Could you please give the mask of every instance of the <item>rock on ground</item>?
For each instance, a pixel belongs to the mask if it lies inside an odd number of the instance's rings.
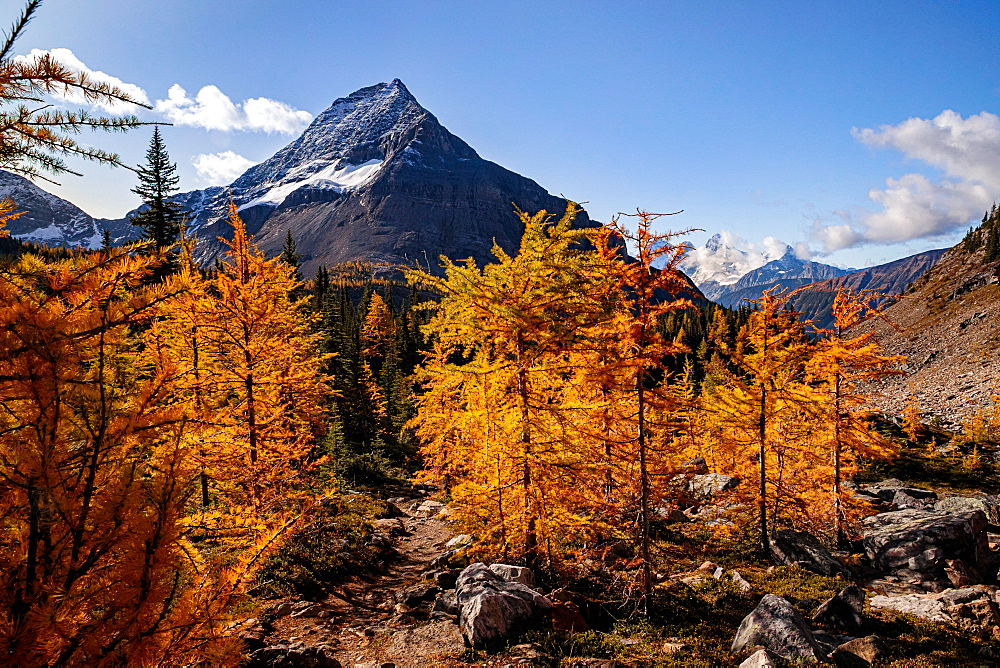
[[[1000,497],[995,496],[971,497],[954,496],[941,499],[934,504],[934,510],[948,512],[962,512],[980,510],[986,515],[988,521],[995,525],[1000,524]]]
[[[756,645],[763,647],[786,659],[793,661],[812,662],[825,660],[825,652],[813,637],[812,632],[789,601],[773,594],[767,594],[753,611],[743,619],[731,647],[732,653],[738,653]]]
[[[899,596],[876,595],[867,601],[872,609],[886,609],[906,613],[936,622],[946,623],[950,622],[950,618],[945,612],[945,604],[933,595],[908,594]]]
[[[456,595],[459,611],[459,627],[469,644],[478,649],[495,647],[521,629],[546,627],[550,625],[552,604],[547,598],[523,584],[504,581],[484,563],[475,563],[466,568],[459,577],[456,584]]]
[[[341,668],[341,663],[332,656],[334,655],[325,648],[291,645],[276,645],[254,651],[250,654],[247,664],[247,668]]]
[[[535,586],[535,577],[533,571],[529,568],[499,563],[489,565],[490,570],[508,582],[519,583],[529,587]]]
[[[687,485],[687,489],[688,493],[693,500],[702,502],[711,500],[715,496],[720,493],[734,489],[740,484],[740,480],[737,478],[717,473],[706,473],[692,476]]]
[[[787,530],[780,530],[773,533],[770,542],[771,553],[776,562],[787,565],[797,565],[808,570],[827,576],[842,575],[849,577],[851,573],[833,557],[817,538],[807,532]]]
[[[384,649],[385,653],[391,657],[417,656],[428,665],[434,665],[436,656],[441,658],[462,652],[465,648],[464,640],[456,625],[448,621],[441,621],[422,625],[414,628],[395,632],[390,637]]]
[[[906,581],[925,584],[927,589],[943,589],[951,583],[945,568],[956,566],[947,562],[958,560],[962,562],[962,571],[982,573],[991,569],[993,560],[988,544],[986,515],[982,511],[942,512],[909,509],[870,516],[863,521],[863,543],[867,554],[877,572],[895,575]]]
[[[813,623],[851,633],[856,633],[860,631],[863,625],[862,615],[865,601],[865,592],[859,587],[855,585],[850,585],[822,603],[812,616]]]
[[[766,649],[760,649],[739,664],[739,668],[776,668],[780,660],[778,656]]]
[[[872,635],[866,637],[854,639],[837,647],[833,652],[832,656],[837,665],[849,668],[864,668],[887,656],[888,650],[883,640],[879,636]]]

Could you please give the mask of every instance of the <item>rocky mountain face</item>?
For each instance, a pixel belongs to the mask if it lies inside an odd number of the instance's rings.
[[[867,322],[862,329],[874,329],[886,353],[906,356],[905,375],[882,380],[874,387],[881,393],[877,404],[884,410],[901,411],[911,391],[929,418],[933,416],[953,425],[960,424],[964,416],[991,404],[1000,378],[1000,358],[996,353],[1000,340],[1000,261],[986,262],[984,248],[969,251],[961,244],[945,252],[937,263],[915,282],[913,286],[884,312],[897,328],[880,321]]]
[[[788,247],[784,255],[748,272],[731,285],[717,291],[714,301],[722,305],[733,308],[746,304],[745,300],[758,298],[767,290],[772,288],[792,289],[808,284],[844,275],[849,271],[832,266],[797,258],[792,248]]]
[[[296,139],[267,160],[251,168],[229,186],[186,192],[174,198],[192,214],[191,231],[201,239],[197,252],[199,260],[209,263],[225,249],[217,238],[231,235],[226,213],[231,197],[260,248],[269,256],[280,252],[287,230],[291,232],[303,257],[303,275],[310,277],[318,266],[353,261],[420,263],[436,268],[440,253],[455,259],[472,257],[481,263],[489,261],[494,240],[508,252],[517,248],[522,230],[513,206],[532,212],[543,209],[559,215],[565,210],[566,201],[551,195],[535,182],[480,157],[469,145],[442,126],[398,80],[361,89],[334,102]],[[577,223],[592,225],[584,212]]]
[[[25,211],[23,215],[7,224],[7,229],[11,235],[25,241],[32,241],[54,246],[81,246],[95,248],[100,246],[102,233],[99,222],[71,203],[47,192],[27,179],[15,174],[0,170],[0,198],[10,198],[14,200],[18,211]]]
[[[803,314],[803,318],[812,321],[817,328],[827,328],[833,325],[832,304],[837,291],[842,288],[855,292],[871,290],[887,296],[897,296],[903,294],[910,285],[937,263],[947,250],[939,249],[917,254],[888,263],[845,274],[840,276],[811,284],[792,298],[790,306]]]

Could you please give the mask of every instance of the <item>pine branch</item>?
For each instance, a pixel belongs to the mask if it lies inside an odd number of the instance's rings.
[[[21,14],[11,27],[10,32],[5,34],[5,40],[0,51],[0,61],[4,61],[9,57],[14,44],[20,35],[32,18],[34,13],[41,4],[41,0],[30,0],[23,10]]]

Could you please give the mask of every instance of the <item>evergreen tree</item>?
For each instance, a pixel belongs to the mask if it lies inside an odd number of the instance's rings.
[[[290,230],[287,230],[282,252],[279,256],[281,260],[294,269],[295,273],[295,278],[298,283],[303,283],[303,278],[300,271],[301,261],[303,257],[297,250],[297,246]]]
[[[133,216],[129,221],[134,225],[142,228],[144,238],[153,242],[158,249],[164,249],[174,244],[180,233],[180,227],[185,219],[185,213],[179,205],[169,200],[170,194],[178,190],[179,178],[176,174],[176,163],[170,163],[169,156],[157,126],[154,131],[146,156],[146,165],[138,168],[139,185],[131,190],[141,197],[146,207]]]
[[[1000,221],[992,219],[987,224],[987,229],[984,256],[984,262],[990,263],[1000,259]]]

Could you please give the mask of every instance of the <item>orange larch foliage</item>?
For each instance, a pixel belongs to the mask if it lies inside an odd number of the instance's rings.
[[[171,399],[172,383],[180,369],[144,354],[139,328],[149,325],[158,304],[176,296],[169,288],[142,286],[152,267],[152,259],[116,251],[109,255],[93,253],[52,264],[28,255],[0,273],[0,499],[3,533],[0,543],[0,641],[6,663],[14,665],[155,665],[168,656],[175,664],[204,659],[225,663],[234,661],[238,646],[224,637],[225,608],[233,599],[217,587],[226,578],[191,566],[192,548],[183,516],[191,494],[199,429]]]
[[[795,505],[797,473],[803,469],[801,456],[807,447],[810,425],[810,408],[813,404],[812,392],[803,379],[804,367],[808,354],[808,341],[797,314],[785,309],[791,294],[771,289],[755,302],[755,310],[736,336],[736,345],[726,352],[736,372],[719,368],[726,381],[704,397],[705,409],[711,414],[716,426],[716,439],[712,454],[716,470],[738,476],[744,481],[739,490],[739,495],[756,500],[759,550],[764,558],[770,559],[769,534],[769,515],[772,524],[782,509]]]
[[[882,297],[872,292],[853,293],[841,288],[836,294],[833,305],[834,327],[818,332],[822,335],[807,365],[807,380],[816,383],[821,394],[821,410],[825,447],[830,454],[832,477],[831,485],[834,533],[839,544],[846,543],[846,509],[852,505],[850,499],[841,486],[843,479],[854,472],[854,457],[860,455],[871,458],[886,457],[894,451],[892,443],[873,428],[869,419],[870,412],[862,409],[868,398],[857,389],[857,382],[877,380],[886,376],[903,373],[897,366],[906,359],[901,356],[885,356],[874,339],[872,331],[854,335],[850,330],[864,321],[882,314],[872,304]]]
[[[329,391],[319,371],[319,335],[310,330],[310,319],[301,300],[290,297],[298,286],[293,268],[277,259],[266,259],[253,244],[234,205],[230,205],[230,219],[234,232],[226,258],[202,295],[198,329],[212,358],[207,381],[216,397],[213,420],[224,433],[224,447],[213,453],[229,477],[213,475],[228,503],[249,505],[255,512],[284,500],[308,465],[307,459],[320,428],[321,400]],[[182,331],[190,326],[180,320]]]
[[[921,413],[919,401],[912,391],[908,396],[902,415],[902,427],[908,439],[912,442],[916,442],[923,430],[923,426],[921,420]]]
[[[672,243],[682,232],[653,233],[652,223],[664,215],[638,211],[636,231],[629,229],[620,214],[597,237],[597,249],[617,290],[613,296],[607,295],[617,307],[613,319],[599,323],[593,334],[598,355],[582,384],[597,387],[602,397],[615,407],[613,414],[602,414],[599,426],[607,470],[606,499],[620,517],[635,517],[632,535],[639,552],[640,584],[643,604],[648,603],[652,589],[650,521],[653,506],[662,501],[667,484],[680,470],[677,454],[682,447],[674,438],[677,424],[677,397],[663,377],[667,357],[690,351],[682,343],[664,339],[658,327],[659,320],[668,313],[690,307],[690,300],[679,297],[688,286],[677,267],[689,245]],[[619,248],[626,246],[636,257],[626,258]]]
[[[458,526],[480,537],[481,550],[523,558],[530,563],[557,558],[561,544],[583,540],[595,530],[596,518],[587,511],[594,504],[587,497],[590,468],[588,445],[577,426],[580,409],[568,395],[567,382],[584,359],[574,353],[587,346],[586,329],[609,314],[609,305],[597,296],[606,292],[609,279],[594,251],[580,247],[591,233],[570,227],[578,208],[572,204],[557,223],[544,211],[534,215],[519,213],[525,229],[518,255],[512,257],[496,246],[497,263],[478,268],[471,260],[459,266],[442,257],[444,277],[411,270],[409,280],[443,296],[426,331],[434,336],[434,348],[420,374],[424,389],[414,423],[427,461],[425,476],[448,486]]]

